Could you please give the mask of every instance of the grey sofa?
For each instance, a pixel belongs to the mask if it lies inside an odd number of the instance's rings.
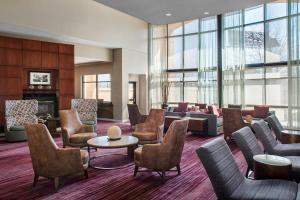
[[[253,172],[253,156],[264,153],[264,151],[260,145],[259,144],[257,139],[252,131],[249,127],[245,127],[233,133],[233,138],[236,143],[243,154],[248,165],[247,171],[246,173],[246,177],[248,177],[249,171],[252,170]],[[293,177],[297,179],[299,179],[300,175],[300,157],[296,156],[284,156],[287,158],[291,160],[292,164]]]
[[[299,187],[297,183],[292,181],[280,180],[272,179],[274,180],[253,180],[245,178],[240,171],[228,146],[223,138],[218,138],[207,143],[202,146],[196,151],[205,168],[208,175],[212,183],[213,187],[218,199],[229,199],[238,200],[242,199],[247,200],[254,199],[265,200],[263,199],[270,200],[280,199],[283,200],[294,200],[300,198],[299,193]]]
[[[210,136],[215,136],[220,134],[221,132],[222,134],[222,128],[223,122],[222,117],[219,118],[218,119],[216,115],[203,113],[197,112],[187,112],[186,115],[187,117],[200,118],[206,118],[208,119],[207,132],[206,134]],[[179,112],[167,112],[166,111],[165,116],[180,116],[181,113]]]
[[[252,127],[260,141],[262,143],[265,150],[268,154],[284,156],[300,156],[300,143],[286,144],[282,144],[277,141],[276,140],[272,132],[272,131],[264,120],[259,120],[261,121],[255,122],[252,126]]]

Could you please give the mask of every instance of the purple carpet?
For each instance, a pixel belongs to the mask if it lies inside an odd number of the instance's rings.
[[[0,142],[0,199],[92,199],[108,199],[113,200],[122,199],[126,200],[135,199],[143,200],[156,199],[170,200],[179,199],[191,200],[196,199],[216,199],[212,186],[203,167],[196,154],[195,151],[199,146],[214,138],[206,138],[198,136],[189,135],[187,136],[181,163],[182,173],[179,177],[173,172],[167,173],[168,179],[164,184],[157,173],[140,173],[135,177],[133,177],[133,166],[122,169],[114,170],[103,170],[89,169],[89,179],[78,176],[65,178],[61,187],[57,193],[54,192],[52,182],[45,178],[40,178],[36,187],[32,188],[33,173],[29,150],[26,142],[16,143],[7,143],[2,140]],[[120,126],[124,134],[129,134],[132,130],[129,124],[123,123],[114,123],[101,121],[98,125],[98,135],[104,135],[108,127],[114,124]],[[122,157],[115,156],[100,158],[94,164],[98,164],[115,166],[129,162]],[[235,159],[242,171],[246,170],[246,163],[240,151],[232,144],[231,149],[235,157]],[[113,152],[122,153],[126,153],[126,149],[120,149],[118,150],[99,150],[91,154],[96,155]],[[62,146],[61,138],[59,137],[55,138],[57,145]]]

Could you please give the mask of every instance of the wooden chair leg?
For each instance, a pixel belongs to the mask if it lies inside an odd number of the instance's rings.
[[[160,172],[162,173],[161,176],[164,183],[165,181],[165,176],[166,178],[165,171]]]
[[[136,176],[137,173],[139,168],[138,166],[135,166],[134,172],[134,176]]]
[[[39,175],[35,174],[34,175],[33,187],[35,187],[38,181]]]
[[[181,173],[180,165],[178,165],[176,166],[178,173],[179,176]]]
[[[88,178],[88,171],[86,170],[84,170],[84,175],[86,178],[87,180]]]
[[[55,177],[54,180],[54,186],[55,192],[57,192],[59,187],[59,177]]]

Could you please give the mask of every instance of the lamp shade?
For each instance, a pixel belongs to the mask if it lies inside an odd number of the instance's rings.
[[[116,126],[110,126],[112,127],[108,128],[107,133],[108,138],[111,139],[117,139],[121,138],[122,131],[121,131],[120,127]]]

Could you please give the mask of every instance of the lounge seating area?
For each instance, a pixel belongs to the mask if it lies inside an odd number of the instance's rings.
[[[52,0],[44,1],[32,0],[20,1],[0,1],[0,195],[0,199],[55,199],[156,200],[213,200],[218,199],[235,200],[300,200],[300,16],[300,0],[245,0],[241,1],[225,0],[184,0],[145,1],[127,0]]]

